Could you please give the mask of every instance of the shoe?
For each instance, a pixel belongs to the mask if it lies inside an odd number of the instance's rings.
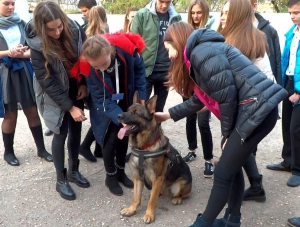
[[[287,182],[287,185],[291,187],[298,187],[300,184],[300,176],[296,175],[292,175]]]
[[[207,161],[205,163],[204,177],[207,178],[212,178],[214,173],[213,170],[214,172],[214,167],[212,163]]]
[[[123,195],[123,191],[121,187],[118,182],[117,174],[113,175],[107,175],[105,180],[105,184],[108,188],[111,193],[117,196],[121,196]]]
[[[128,178],[124,170],[125,169],[121,169],[117,168],[117,176],[118,182],[120,182],[126,187],[130,189],[132,189],[134,186],[133,181]]]
[[[53,158],[52,155],[45,150],[40,150],[42,151],[38,151],[37,155],[39,155],[37,156],[43,158],[48,162],[53,162]]]
[[[250,177],[249,176],[250,187],[246,190],[245,191],[243,197],[243,201],[249,201],[251,200],[259,202],[264,202],[266,201],[266,197],[264,189],[262,185],[262,175],[259,175],[261,176],[256,178]]]
[[[79,149],[79,154],[85,158],[87,160],[91,162],[97,162],[97,160],[95,156],[93,155],[89,147],[84,147],[82,144]]]
[[[291,169],[283,166],[282,163],[279,163],[275,164],[271,164],[267,165],[267,169],[279,171],[284,171],[291,172]]]
[[[53,135],[53,133],[50,129],[46,128],[45,132],[44,130],[44,134],[45,136],[49,136]]]
[[[57,176],[56,191],[59,192],[60,196],[65,199],[68,200],[75,200],[76,198],[76,196],[74,192],[67,179],[67,172],[66,168],[60,171],[57,171]]]
[[[227,223],[229,215],[229,213],[228,209],[226,209],[223,218],[217,219],[215,219],[212,225],[212,227],[225,227]]]
[[[69,170],[67,176],[69,182],[73,182],[74,183],[79,187],[86,188],[90,187],[90,184],[88,180],[84,177],[83,177],[79,171],[79,166],[80,160],[74,161],[73,161],[69,159]]]
[[[195,153],[196,152],[190,152],[182,159],[187,163],[188,163],[194,160],[197,156]]]
[[[14,153],[9,153],[6,155],[4,155],[4,159],[9,165],[14,166],[19,166],[20,164]]]
[[[212,223],[207,222],[203,220],[201,216],[203,214],[199,213],[197,216],[197,217],[194,223],[190,226],[188,227],[213,227]]]
[[[128,163],[129,159],[130,161],[131,153],[130,153],[126,155],[125,159],[125,163]]]
[[[288,224],[293,227],[300,227],[300,217],[295,217],[293,218],[289,218],[288,220]]]
[[[20,164],[14,153],[13,145],[14,143],[14,134],[15,132],[10,133],[6,133],[2,132],[2,136],[4,145],[4,159],[9,165],[14,166],[19,166]]]
[[[95,137],[93,133],[92,127],[90,127],[85,137],[80,146],[79,150],[79,154],[81,155],[89,161],[93,162],[97,162],[97,160],[93,154],[92,153],[90,149],[90,148],[92,144],[95,140]]]
[[[101,146],[96,142],[95,146],[94,155],[96,158],[102,158],[103,157],[102,150]]]

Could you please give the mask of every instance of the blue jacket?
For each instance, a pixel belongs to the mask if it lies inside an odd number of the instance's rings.
[[[112,93],[104,85],[101,79],[103,78],[101,72],[95,73],[97,72],[92,66],[90,72],[86,79],[87,85],[91,96],[90,105],[90,118],[93,131],[97,142],[102,146],[108,126],[111,122],[119,126],[117,115],[123,112],[116,101],[112,100]],[[146,99],[146,90],[145,67],[142,57],[138,53],[138,47],[131,48],[135,42],[127,38],[128,35],[120,33],[117,42],[121,42],[120,45],[109,40],[109,36],[116,36],[116,34],[105,35],[111,43],[115,45],[116,49],[116,54],[123,62],[125,66],[124,73],[119,72],[120,80],[125,80],[124,97],[127,108],[132,104],[134,92],[138,91],[140,99]],[[107,86],[115,92],[110,76],[104,73],[104,80]],[[134,34],[138,38],[142,39],[139,35]],[[132,36],[132,33],[128,36]],[[125,48],[117,47],[121,46]]]
[[[294,35],[293,31],[296,26],[295,24],[285,35],[286,39],[285,44],[283,51],[281,60],[282,76],[282,86],[285,87],[286,81],[286,71],[289,65],[290,53],[290,49],[292,40],[294,36]],[[294,72],[294,90],[298,92],[300,92],[300,46],[299,44],[298,49],[296,55],[296,64]],[[299,100],[297,104],[300,104],[300,100]]]

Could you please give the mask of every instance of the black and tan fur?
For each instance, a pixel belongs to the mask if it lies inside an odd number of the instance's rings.
[[[192,184],[192,178],[190,170],[187,164],[183,160],[179,153],[175,150],[178,154],[179,157],[177,165],[173,165],[168,157],[164,155],[154,158],[148,158],[144,160],[143,169],[143,181],[139,171],[139,164],[138,157],[131,155],[129,162],[129,164],[133,172],[134,191],[131,205],[121,211],[121,214],[125,216],[130,216],[135,214],[137,208],[141,202],[142,191],[145,184],[151,187],[150,197],[144,219],[144,223],[152,223],[155,219],[155,212],[156,202],[161,192],[172,196],[172,202],[174,205],[181,204],[183,199],[190,195]],[[169,149],[175,149],[169,143],[168,138],[164,135],[160,124],[154,119],[153,115],[155,111],[157,96],[150,98],[146,104],[146,106],[139,104],[137,92],[134,96],[134,103],[128,110],[128,111],[118,116],[120,122],[131,126],[127,132],[132,148],[140,149],[142,147],[146,144],[150,144],[151,146],[144,150],[152,152],[159,151],[167,147]],[[159,139],[155,144],[151,145],[158,137]]]

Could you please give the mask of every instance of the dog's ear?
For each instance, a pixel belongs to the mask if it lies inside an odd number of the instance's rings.
[[[151,114],[155,113],[156,104],[157,100],[157,95],[155,95],[149,99],[146,104],[146,106],[148,110]]]
[[[140,99],[139,96],[138,91],[135,91],[133,98],[133,104],[138,103],[140,103]]]

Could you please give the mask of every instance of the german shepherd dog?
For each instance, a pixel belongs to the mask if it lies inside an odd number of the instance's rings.
[[[132,146],[132,153],[129,162],[130,167],[133,172],[134,189],[132,202],[130,206],[121,210],[121,215],[128,216],[135,214],[137,207],[140,205],[142,192],[144,185],[151,191],[146,212],[143,219],[145,223],[149,224],[155,220],[155,213],[156,201],[161,193],[172,195],[172,202],[174,205],[181,204],[183,199],[189,196],[192,188],[192,176],[189,168],[178,152],[169,142],[168,138],[164,135],[160,124],[155,120],[154,115],[157,98],[155,95],[147,101],[146,105],[139,104],[139,100],[137,92],[134,95],[133,105],[129,107],[128,111],[118,115],[119,122],[125,125],[120,131],[118,135],[120,139],[127,135]]]

